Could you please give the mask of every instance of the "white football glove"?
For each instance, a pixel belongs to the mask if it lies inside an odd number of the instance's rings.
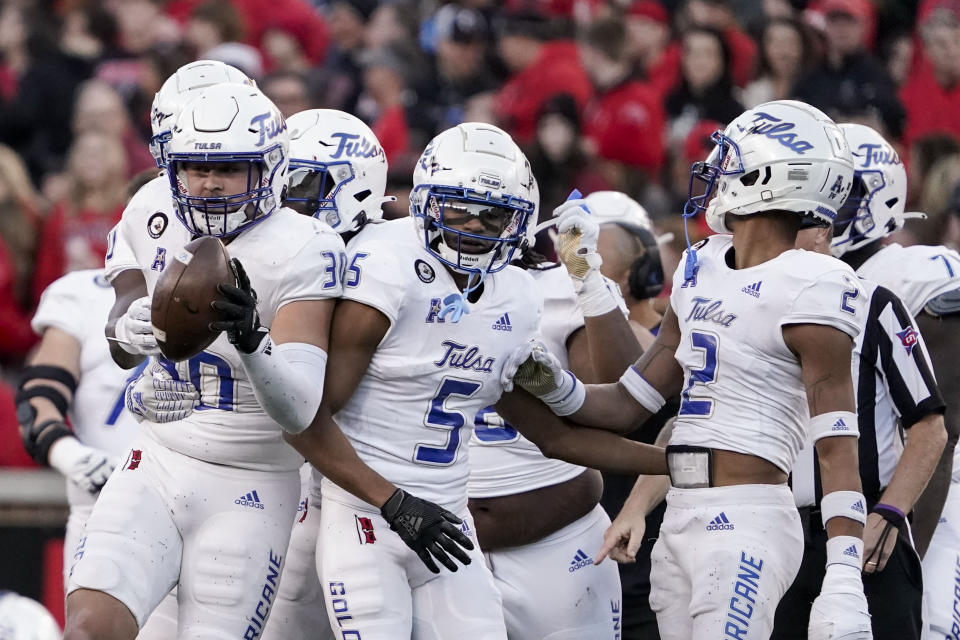
[[[585,398],[585,387],[571,372],[565,370],[555,356],[539,341],[531,340],[516,349],[507,359],[501,373],[501,383],[506,391],[512,391],[514,383],[540,399],[558,415],[565,416],[575,412],[582,405]]]
[[[59,439],[52,445],[48,454],[48,461],[51,467],[58,471],[70,480],[93,495],[98,494],[106,482],[118,462],[116,458],[98,450],[80,443],[75,437],[67,436]]]
[[[602,258],[597,250],[597,245],[600,227],[582,199],[572,199],[564,202],[554,210],[559,235],[557,239],[557,251],[559,258],[572,278],[581,310],[586,317],[593,317],[605,314],[619,307],[618,296],[611,291],[606,281],[601,274]]]
[[[151,321],[151,301],[148,295],[132,302],[124,315],[119,318],[115,325],[116,342],[125,351],[132,354],[153,356],[161,353],[153,332]]]
[[[820,593],[813,603],[808,628],[808,640],[873,640],[870,616],[859,569],[845,564],[830,564],[827,568]]]
[[[156,423],[166,423],[185,419],[200,403],[200,395],[194,384],[175,380],[160,364],[154,363],[143,371],[139,377],[128,386],[125,392],[125,402],[127,408],[140,423],[144,420]]]

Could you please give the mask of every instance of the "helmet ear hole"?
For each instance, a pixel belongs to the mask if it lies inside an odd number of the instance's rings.
[[[885,202],[885,206],[889,208],[893,208],[898,202],[899,200],[898,196],[893,198],[889,199]]]
[[[759,178],[760,173],[759,170],[755,170],[746,174],[739,179],[742,185],[747,187],[752,186],[756,183]]]
[[[359,202],[361,202],[367,198],[372,193],[371,190],[367,189],[354,194],[354,198]]]

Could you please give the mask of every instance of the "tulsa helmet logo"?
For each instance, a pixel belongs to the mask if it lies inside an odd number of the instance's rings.
[[[786,122],[769,114],[762,112],[756,112],[750,132],[763,135],[778,142],[801,156],[815,145],[806,141],[798,139],[798,134],[793,131],[795,124],[791,122]]]
[[[252,118],[250,124],[251,131],[259,131],[259,138],[255,145],[259,147],[264,145],[268,141],[273,139],[287,128],[286,122],[279,113],[272,114],[267,112],[258,115]]]
[[[897,153],[893,150],[878,144],[873,144],[865,143],[859,145],[857,151],[854,155],[865,158],[862,168],[867,168],[880,165],[898,165],[902,163]]]
[[[338,141],[338,146],[335,152],[331,155],[331,159],[338,159],[342,157],[353,158],[374,158],[378,157],[385,161],[384,151],[381,147],[356,134],[340,133],[335,133],[331,136]]]

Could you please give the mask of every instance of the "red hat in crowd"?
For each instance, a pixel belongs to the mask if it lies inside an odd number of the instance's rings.
[[[655,0],[636,0],[629,8],[627,12],[627,16],[641,17],[656,22],[666,25],[669,24],[669,16],[666,10],[660,3]]]

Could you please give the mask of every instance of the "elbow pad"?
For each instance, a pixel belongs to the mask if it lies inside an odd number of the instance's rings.
[[[257,399],[264,411],[286,431],[298,435],[310,425],[321,402],[328,353],[318,347],[304,343],[294,343],[274,344],[268,336],[253,353],[240,355]]]

